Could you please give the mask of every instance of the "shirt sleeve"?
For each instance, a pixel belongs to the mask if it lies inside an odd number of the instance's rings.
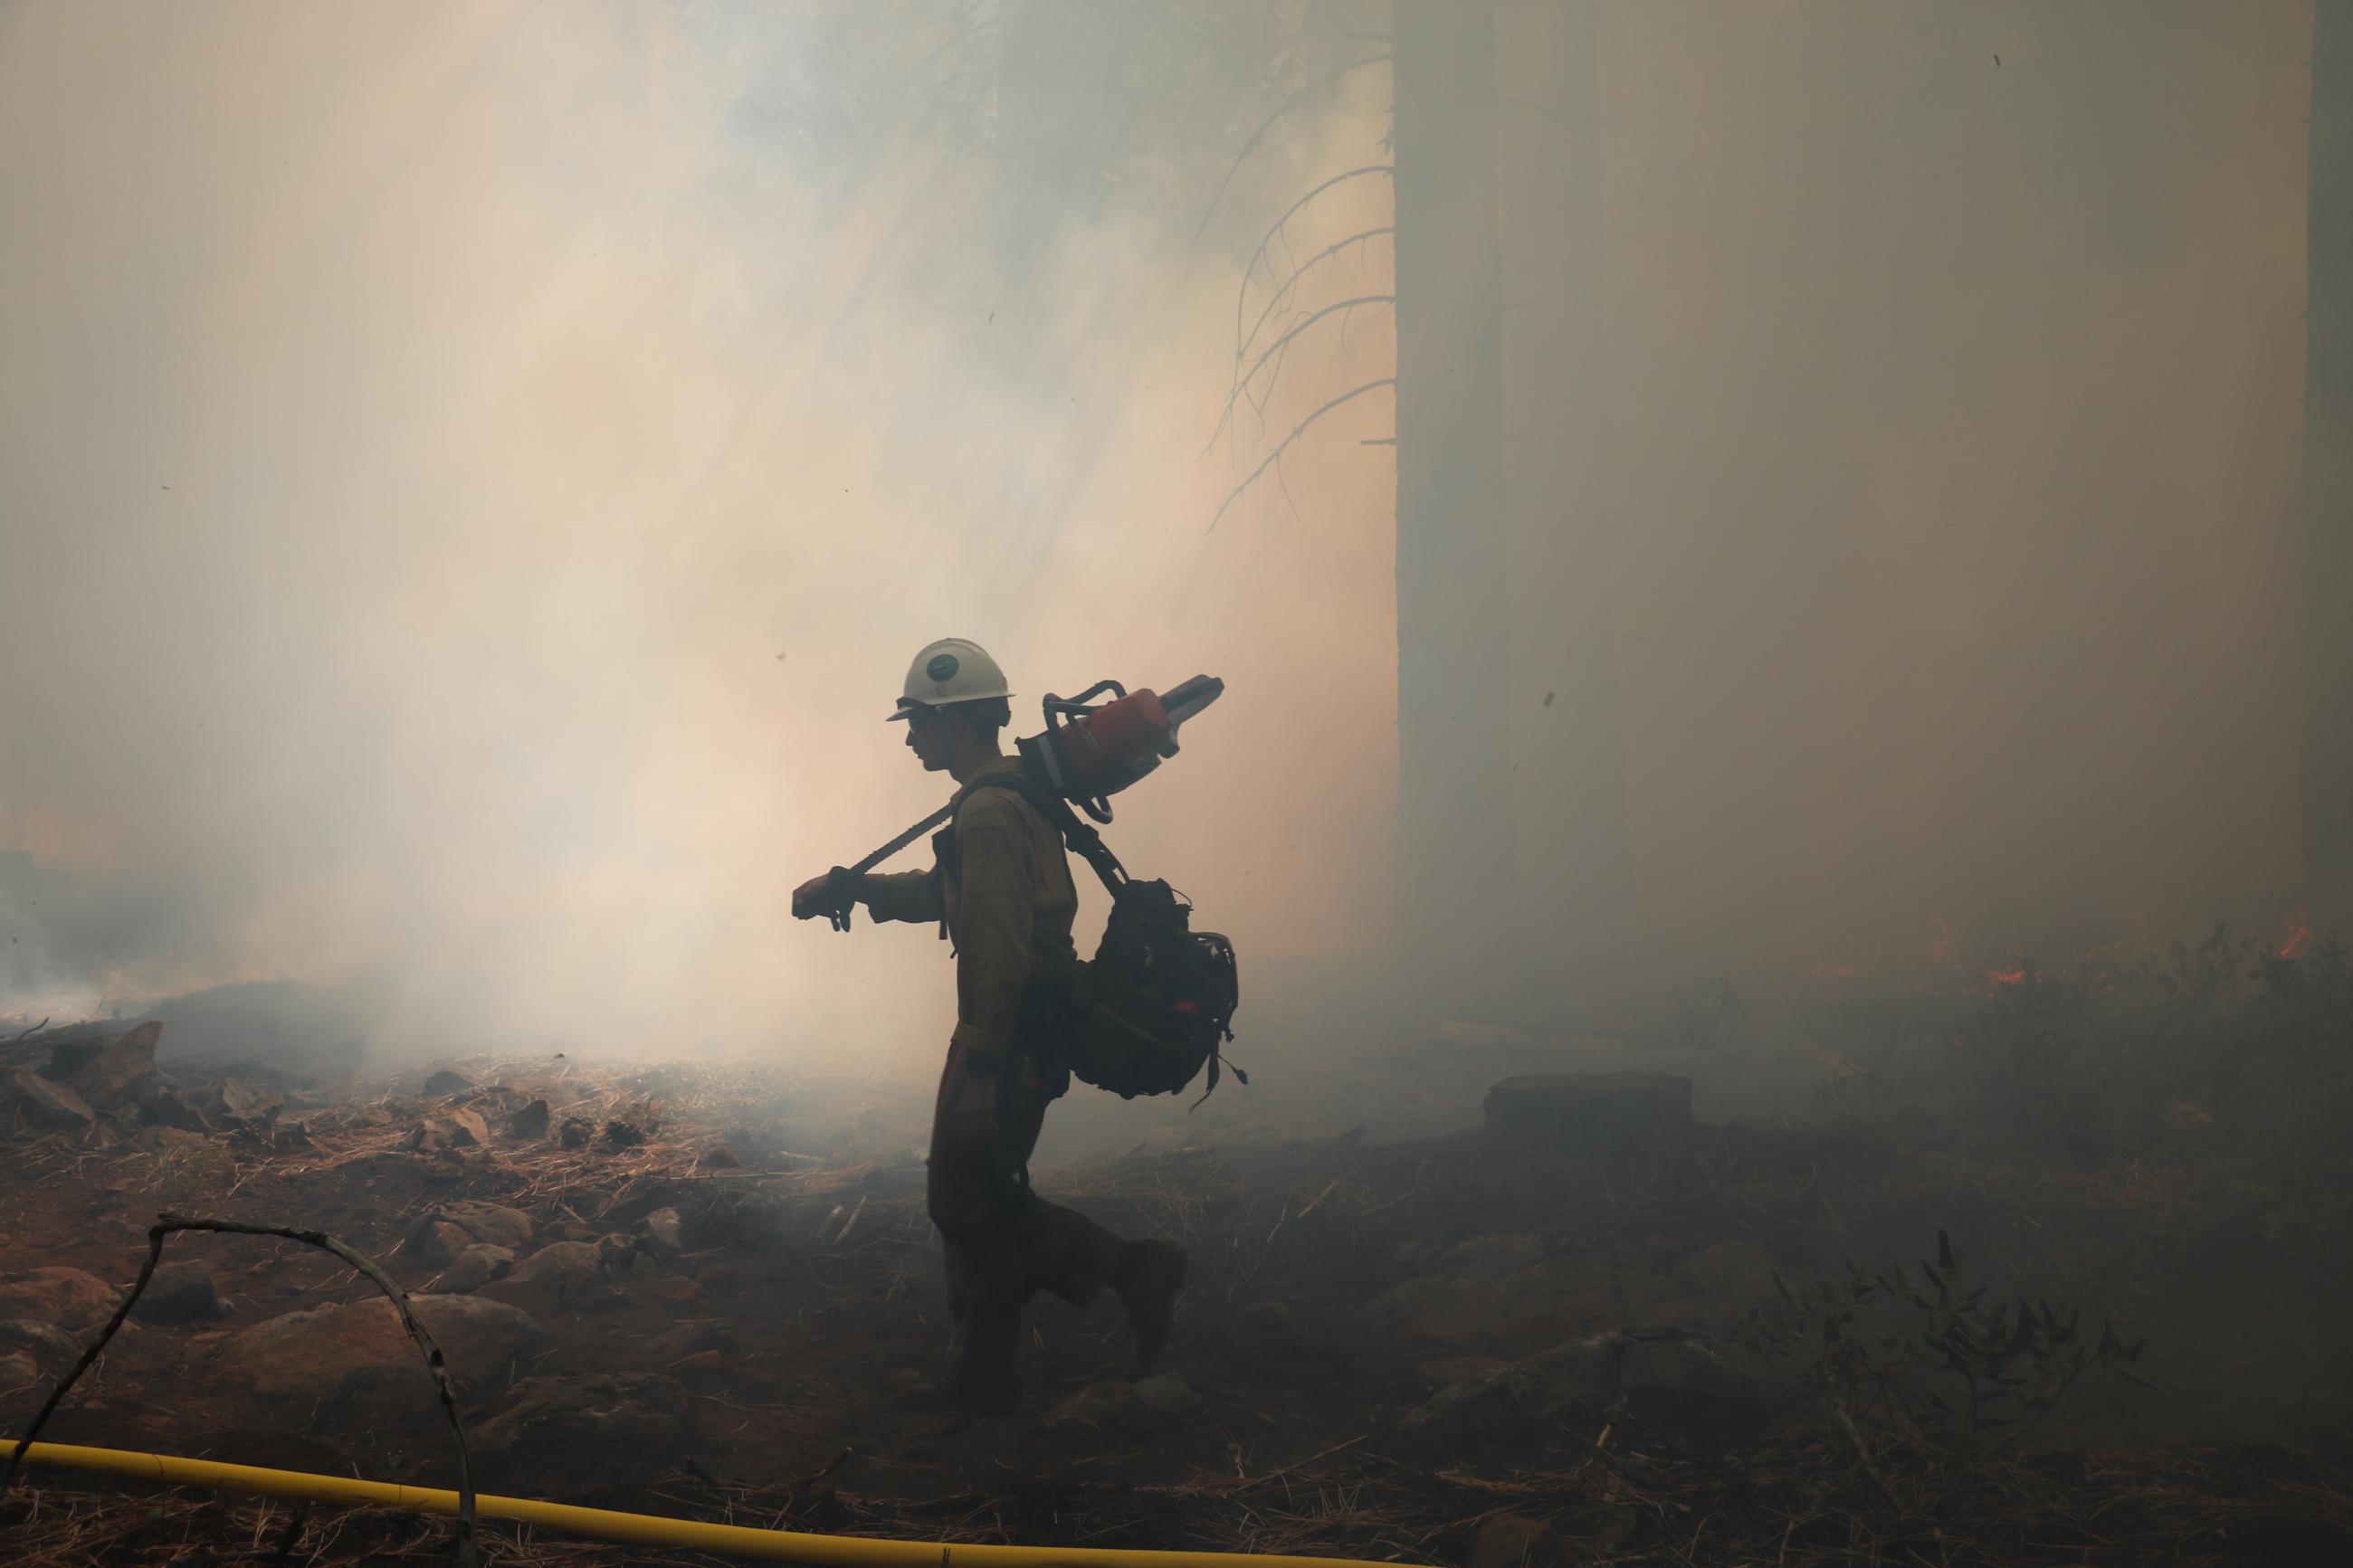
[[[892,873],[866,873],[860,879],[860,896],[876,921],[936,922],[943,918],[944,907],[937,866],[929,870]]]
[[[961,872],[957,942],[958,1021],[953,1041],[984,1058],[1001,1056],[1008,1047],[1021,997],[1030,974],[1036,912],[1030,847],[1017,817],[1001,810],[973,811],[957,826]]]

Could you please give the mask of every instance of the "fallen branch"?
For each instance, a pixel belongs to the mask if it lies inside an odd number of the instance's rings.
[[[99,1358],[152,1279],[167,1237],[174,1232],[195,1231],[273,1237],[300,1242],[328,1251],[370,1279],[393,1302],[405,1328],[425,1355],[441,1405],[450,1425],[457,1451],[459,1488],[455,1561],[468,1568],[476,1564],[475,1536],[476,1498],[465,1431],[459,1417],[443,1352],[415,1312],[409,1296],[374,1262],[322,1232],[241,1221],[178,1215],[166,1212],[149,1231],[149,1251],[139,1276],[106,1325],[42,1405],[0,1474],[0,1496],[5,1496],[31,1446],[75,1383]]]

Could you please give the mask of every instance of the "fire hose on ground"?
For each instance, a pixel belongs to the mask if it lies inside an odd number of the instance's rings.
[[[936,1542],[837,1536],[731,1525],[477,1493],[473,1500],[478,1517],[509,1520],[594,1539],[645,1546],[672,1547],[834,1568],[952,1568],[958,1563],[994,1568],[1173,1568],[1188,1563],[1250,1563],[1270,1568],[1390,1568],[1366,1560],[1250,1553]],[[36,1442],[24,1451],[23,1462],[94,1471],[158,1483],[201,1486],[256,1495],[348,1505],[389,1507],[449,1517],[459,1515],[459,1494],[451,1490],[117,1449]],[[0,1451],[14,1456],[18,1445],[10,1440]]]

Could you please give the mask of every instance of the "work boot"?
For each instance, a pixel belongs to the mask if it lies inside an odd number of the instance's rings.
[[[1147,1370],[1155,1363],[1172,1329],[1174,1305],[1185,1283],[1187,1258],[1185,1248],[1173,1242],[1156,1238],[1128,1244],[1114,1287],[1126,1310],[1134,1332],[1138,1365]]]
[[[1010,1367],[993,1368],[959,1365],[937,1381],[911,1390],[902,1400],[902,1407],[914,1412],[986,1416],[1011,1415],[1020,1408],[1023,1395],[1019,1374]]]

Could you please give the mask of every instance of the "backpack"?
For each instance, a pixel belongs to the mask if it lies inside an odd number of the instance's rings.
[[[1068,847],[1086,859],[1112,895],[1113,907],[1095,957],[1080,964],[1071,987],[1059,1063],[1081,1080],[1127,1098],[1183,1091],[1207,1068],[1204,1100],[1215,1089],[1224,1067],[1220,1046],[1233,1037],[1229,1023],[1238,1005],[1238,975],[1232,943],[1221,933],[1191,930],[1192,905],[1165,881],[1132,879],[1094,828],[1078,818],[1063,797],[1026,773],[986,775],[972,786],[1016,789],[1060,833]],[[1249,1083],[1241,1068],[1230,1068],[1239,1081]]]

